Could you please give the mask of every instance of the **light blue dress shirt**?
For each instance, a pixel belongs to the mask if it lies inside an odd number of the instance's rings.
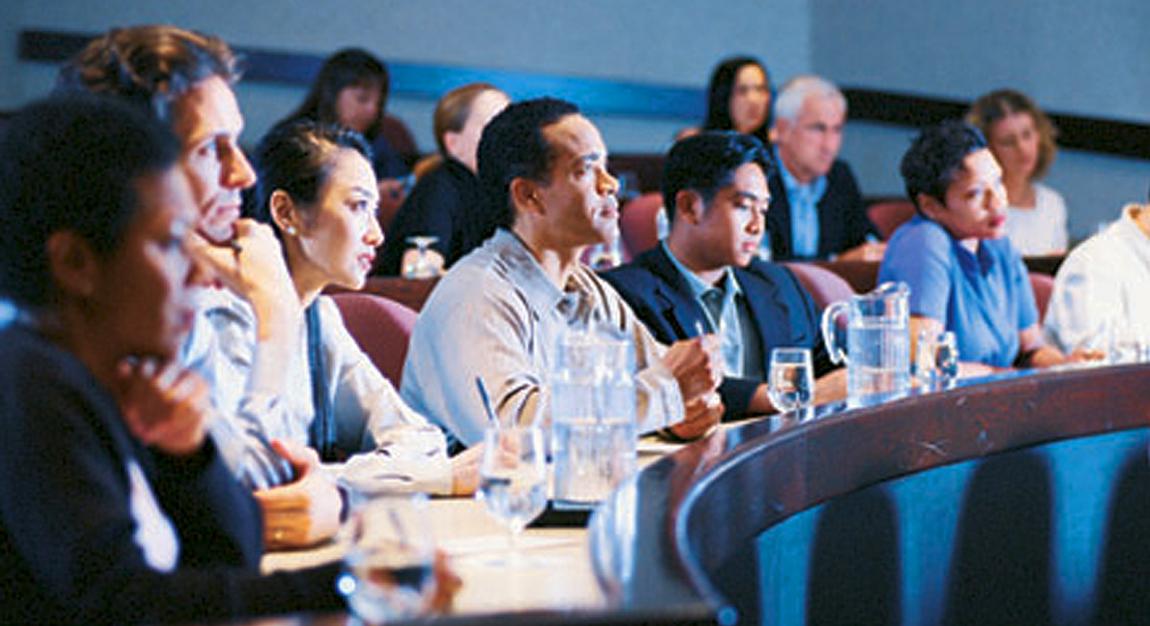
[[[725,375],[743,378],[744,372],[743,336],[736,298],[741,292],[738,282],[734,277],[730,267],[725,268],[720,283],[720,287],[709,285],[681,263],[671,251],[664,241],[660,244],[673,265],[684,278],[694,297],[699,303],[710,326],[709,331],[719,334]],[[716,320],[704,295],[715,290],[721,294],[720,315]]]
[[[775,159],[787,196],[791,213],[792,241],[792,254],[797,257],[816,257],[818,253],[819,235],[820,231],[819,224],[818,204],[826,192],[828,183],[825,176],[820,176],[808,184],[802,184],[789,172],[775,149]]]
[[[666,348],[657,342],[615,290],[586,266],[577,266],[562,289],[553,283],[521,240],[504,228],[454,265],[436,286],[420,314],[411,337],[400,393],[412,408],[443,427],[465,446],[481,442],[487,418],[476,388],[476,377],[482,378],[494,410],[503,424],[548,421],[549,378],[559,340],[576,319],[611,328],[634,342],[637,427],[640,432],[652,431],[683,421],[684,407],[677,381],[661,360]]]

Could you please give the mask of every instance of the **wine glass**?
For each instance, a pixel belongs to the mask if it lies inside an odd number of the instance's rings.
[[[349,608],[365,622],[373,624],[414,617],[426,611],[435,590],[434,562],[435,546],[427,513],[427,497],[421,494],[380,493],[369,491],[352,491],[349,496],[352,512],[341,531],[341,537],[349,545],[344,560],[344,571],[337,581],[337,589],[347,600]]]
[[[415,261],[407,265],[404,269],[404,277],[411,279],[423,279],[437,277],[440,272],[439,268],[432,262],[428,254],[429,246],[439,241],[437,236],[410,236],[405,240],[417,249],[417,253]]]
[[[768,396],[774,406],[782,413],[810,407],[814,398],[814,377],[810,350],[806,348],[775,348],[771,351],[768,380]]]
[[[528,523],[544,510],[547,500],[547,467],[542,432],[536,427],[492,427],[485,429],[483,450],[480,466],[480,485],[476,497],[482,500],[490,514],[508,527],[512,561],[518,561],[517,539]]]

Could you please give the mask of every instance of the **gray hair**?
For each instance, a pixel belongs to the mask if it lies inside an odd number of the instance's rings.
[[[787,81],[783,86],[775,103],[775,120],[784,119],[792,123],[797,119],[804,103],[810,97],[819,97],[834,98],[842,108],[844,115],[847,111],[847,101],[842,92],[831,82],[821,77],[814,75],[799,75]]]

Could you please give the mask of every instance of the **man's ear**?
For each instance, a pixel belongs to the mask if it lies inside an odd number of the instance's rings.
[[[65,295],[79,299],[91,297],[98,287],[100,276],[100,265],[96,254],[89,242],[72,231],[58,231],[51,234],[46,243],[46,251],[49,270],[57,289]]]
[[[790,130],[791,124],[789,120],[781,118],[776,118],[773,122],[772,126],[769,132],[772,139],[777,143],[777,141],[786,137]]]
[[[928,217],[932,220],[937,221],[942,212],[946,211],[946,207],[939,200],[928,194],[924,193],[919,193],[916,197],[916,201],[924,216]]]
[[[539,183],[526,178],[519,177],[512,180],[509,186],[509,194],[517,211],[538,214],[544,213],[544,207],[541,199],[539,196]]]
[[[704,204],[701,196],[698,192],[687,189],[682,189],[677,192],[675,196],[675,221],[683,220],[687,223],[694,225],[698,225],[702,220],[705,212]]]
[[[269,199],[269,211],[271,218],[281,233],[295,234],[299,232],[302,225],[302,220],[291,196],[285,191],[281,189],[275,189]]]

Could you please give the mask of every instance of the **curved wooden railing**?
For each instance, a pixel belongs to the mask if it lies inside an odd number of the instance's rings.
[[[730,594],[754,593],[730,582],[754,573],[728,571],[764,532],[804,511],[878,484],[945,466],[1053,442],[1150,426],[1150,364],[1060,370],[1028,375],[1014,373],[942,392],[914,395],[886,404],[846,410],[841,407],[823,407],[817,418],[800,423],[787,415],[720,432],[646,468],[630,488],[621,490],[593,519],[593,552],[606,587],[615,588],[622,608],[706,603],[722,624],[740,621],[734,607],[755,604]],[[604,528],[624,528],[624,518],[634,520],[634,531],[620,541]]]

